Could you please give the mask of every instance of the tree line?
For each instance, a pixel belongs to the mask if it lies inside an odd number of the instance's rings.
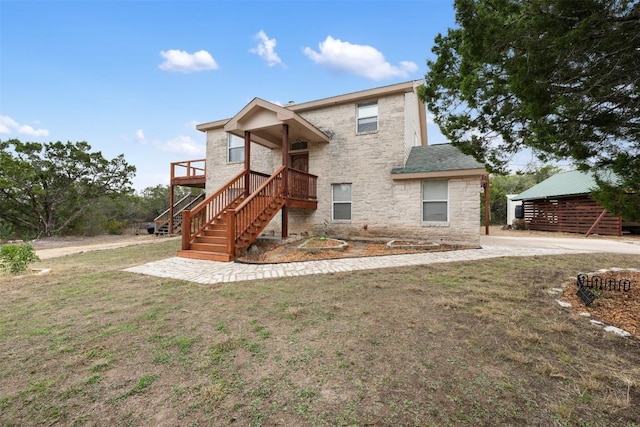
[[[493,173],[503,173],[513,155],[526,148],[532,150],[542,162],[570,160],[578,169],[594,171],[600,188],[593,197],[611,212],[630,221],[640,221],[640,3],[635,0],[454,0],[457,27],[436,36],[432,50],[436,58],[427,62],[428,71],[419,93],[443,133],[452,144],[484,163]]]
[[[136,169],[121,154],[110,160],[105,158],[102,153],[93,151],[87,142],[52,142],[46,143],[26,142],[13,139],[0,142],[0,240],[15,238],[29,240],[37,237],[59,235],[92,235],[109,233],[120,234],[129,225],[138,221],[151,221],[168,208],[169,187],[164,185],[149,187],[136,194],[132,187],[132,182]],[[177,187],[176,200],[189,193],[191,189]]]

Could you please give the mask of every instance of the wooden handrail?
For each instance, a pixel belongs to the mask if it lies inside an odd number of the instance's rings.
[[[240,198],[244,196],[245,190],[245,184],[244,177],[249,173],[249,192],[253,192],[255,188],[260,186],[270,175],[257,172],[244,170],[234,177],[226,184],[208,198],[191,210],[187,210],[183,211],[182,227],[182,250],[188,250],[191,241],[205,229],[211,222]]]
[[[282,166],[274,172],[274,174],[269,177],[269,179],[264,182],[256,189],[252,193],[252,194],[236,207],[235,210],[238,211],[242,209],[256,197],[258,193],[264,189],[269,183],[271,181],[274,179],[284,170],[285,166]]]
[[[301,171],[289,168],[283,165],[270,176],[266,174],[245,170],[237,175],[215,193],[191,210],[185,210],[182,214],[182,250],[188,250],[193,240],[210,224],[224,212],[227,230],[227,253],[235,258],[236,247],[247,247],[264,228],[269,221],[285,203],[288,197],[301,200],[317,200],[317,176]]]
[[[236,188],[241,191],[238,184],[248,171],[242,171],[217,191],[194,208],[195,209],[183,211],[182,232],[182,250],[188,250],[190,242],[205,228],[210,221],[222,212],[243,194],[239,190],[235,196],[232,193],[232,189]]]
[[[189,178],[198,176],[202,176],[206,175],[206,159],[198,159],[196,160],[191,160],[171,163],[171,179],[177,178],[176,173],[177,167],[181,167],[186,169],[186,175],[180,175],[179,178]],[[192,165],[200,162],[203,166],[197,165]]]
[[[282,166],[275,171],[273,175],[259,187],[246,199],[235,208],[230,211],[230,215],[234,217],[233,222],[235,226],[232,234],[229,234],[230,240],[234,242],[234,246],[238,239],[250,228],[252,224],[276,197],[284,197],[283,176],[286,170],[286,166]],[[232,248],[232,255],[236,248]]]

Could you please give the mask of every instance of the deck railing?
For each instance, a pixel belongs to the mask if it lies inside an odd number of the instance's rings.
[[[195,195],[191,194],[184,195],[184,197],[174,204],[173,209],[174,223],[180,223],[182,216],[182,211],[192,208],[194,205],[204,199],[204,194]],[[155,227],[155,232],[158,232],[158,229],[169,222],[169,215],[170,209],[168,209],[159,215],[154,219]],[[173,230],[167,230],[171,233]]]
[[[231,223],[227,240],[228,244],[229,253],[234,255],[237,240],[246,233],[253,227],[257,227],[254,223],[269,206],[274,201],[278,198],[284,198],[283,191],[284,191],[283,180],[286,167],[282,165],[274,174],[259,187],[247,198],[240,203],[236,208],[229,211],[229,216]]]
[[[288,192],[288,197],[293,199],[308,200],[317,200],[317,176],[295,169],[289,168],[287,172]]]
[[[250,184],[249,193],[253,192],[260,184],[268,179],[269,175],[251,171],[243,171],[237,175],[224,186],[215,193],[191,210],[187,210],[183,211],[182,225],[182,246],[183,250],[188,250],[191,241],[204,230],[205,227],[238,200],[245,195],[245,186],[246,182],[245,177],[249,175],[249,182]]]
[[[171,163],[171,181],[175,178],[189,178],[204,177],[206,174],[206,159],[198,159],[196,160],[191,160]]]
[[[227,229],[227,253],[235,257],[236,246],[245,247],[253,241],[288,198],[300,200],[317,200],[317,176],[301,171],[281,166],[272,176],[252,171],[242,171],[215,193],[191,210],[183,210],[182,227],[182,250],[188,250],[191,242],[196,237],[201,234],[206,227],[226,211]],[[244,239],[248,235],[252,235],[250,239]]]

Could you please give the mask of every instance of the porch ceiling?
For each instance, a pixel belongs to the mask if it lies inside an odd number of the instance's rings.
[[[255,98],[249,103],[243,109],[225,124],[224,130],[239,137],[244,137],[245,130],[251,132],[251,141],[269,148],[282,147],[282,124],[289,124],[289,141],[301,140],[312,142],[330,142],[329,137],[323,132],[296,113],[292,111],[259,98]]]

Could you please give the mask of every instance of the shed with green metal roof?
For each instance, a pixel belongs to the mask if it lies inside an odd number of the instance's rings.
[[[574,170],[556,174],[510,199],[514,201],[522,201],[522,210],[526,228],[531,230],[582,233],[583,234],[622,235],[622,218],[611,214],[591,197],[592,192],[598,188],[594,173]]]

